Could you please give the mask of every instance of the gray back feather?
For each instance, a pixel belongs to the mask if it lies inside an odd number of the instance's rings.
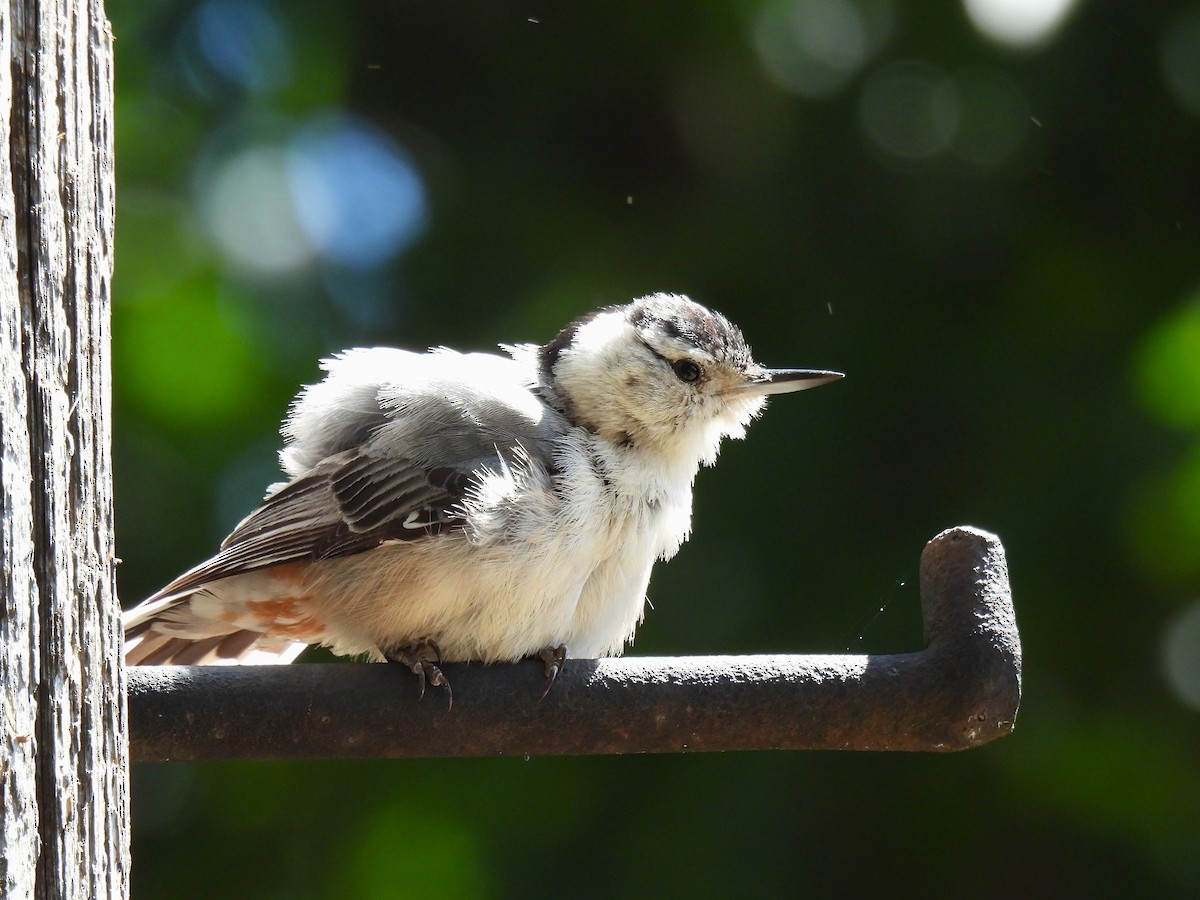
[[[292,476],[300,475],[331,455],[357,447],[370,456],[400,456],[423,466],[474,466],[520,444],[534,458],[548,462],[549,442],[568,426],[558,414],[546,408],[531,391],[537,375],[533,348],[512,348],[513,358],[440,349],[421,354],[390,348],[354,349],[322,363],[328,378],[305,389],[296,400],[283,430],[289,444],[280,456],[285,470]]]
[[[461,524],[461,510],[479,471],[499,472],[519,457],[549,473],[554,467],[552,439],[570,427],[562,415],[546,406],[532,389],[536,375],[534,347],[511,349],[514,358],[436,350],[423,355],[389,348],[353,349],[323,363],[327,379],[304,389],[294,403],[283,429],[286,442],[280,461],[292,480],[273,487],[263,503],[230,533],[217,555],[182,575],[150,599],[180,596],[214,580],[292,560],[312,560],[364,552],[386,541],[418,539]]]

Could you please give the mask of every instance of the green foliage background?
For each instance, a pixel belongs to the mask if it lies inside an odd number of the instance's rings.
[[[1200,4],[1082,0],[1056,36],[1036,48],[1007,49],[980,36],[958,3],[873,0],[765,3],[268,2],[111,0],[117,51],[118,244],[113,321],[120,593],[131,603],[207,555],[273,479],[276,427],[297,385],[317,379],[316,359],[357,343],[486,349],[500,341],[544,341],[575,314],[656,290],[684,291],[734,318],[767,364],[836,367],[850,374],[840,385],[780,401],[698,481],[693,541],[656,575],[636,654],[907,651],[921,644],[915,570],[922,543],[944,527],[967,522],[999,532],[1007,547],[1025,654],[1025,697],[1015,734],[983,749],[953,756],[788,753],[661,757],[137,766],[134,773],[134,897],[428,897],[855,896],[910,891],[932,896],[1197,896],[1200,876],[1200,62]],[[214,168],[245,148],[280,148],[309,122],[356,121],[402,151],[422,180],[425,202],[415,239],[372,266],[345,266],[320,257],[268,273],[234,260],[206,217]],[[812,9],[860,22],[824,52],[807,93],[770,76],[759,48],[798,40],[779,25]],[[894,100],[897,72],[937,88],[919,109]],[[264,207],[260,234],[295,228]],[[847,64],[846,42],[857,34],[864,50]]]

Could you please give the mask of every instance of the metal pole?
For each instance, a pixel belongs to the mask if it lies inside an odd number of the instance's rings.
[[[921,586],[926,648],[919,652],[884,656],[812,655],[570,660],[544,700],[541,662],[492,666],[446,665],[443,670],[454,687],[454,708],[433,688],[418,703],[415,678],[400,666],[374,664],[304,665],[285,667],[133,667],[127,674],[132,757],[144,761],[187,760],[543,755],[783,749],[951,751],[978,746],[1012,731],[1020,697],[1020,651],[1003,548],[997,536],[962,526],[941,533],[927,545],[921,559]]]

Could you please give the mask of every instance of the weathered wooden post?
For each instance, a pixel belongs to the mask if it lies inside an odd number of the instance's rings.
[[[129,870],[126,715],[114,581],[110,447],[109,329],[114,207],[112,37],[101,0],[9,0],[0,10],[0,248],[0,783],[0,889],[6,897],[126,897]]]

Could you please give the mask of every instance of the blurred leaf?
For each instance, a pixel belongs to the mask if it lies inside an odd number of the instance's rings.
[[[398,897],[429,898],[486,898],[496,895],[490,888],[478,838],[452,817],[437,814],[437,810],[394,801],[374,808],[370,817],[348,824],[340,850],[340,865],[332,865],[328,896],[358,897],[362,900],[391,900]]]
[[[173,298],[122,307],[115,323],[114,350],[114,374],[124,396],[138,407],[142,413],[170,427],[183,430],[201,430],[221,423],[243,419],[259,405],[254,400],[262,395],[261,372],[254,349],[248,345],[246,338],[220,314],[211,284],[192,284],[175,291]]]
[[[1160,320],[1142,338],[1136,362],[1135,375],[1141,401],[1163,422],[1176,427],[1193,429],[1200,426],[1200,296],[1196,296],[1182,307]]]
[[[1200,445],[1187,458],[1174,465],[1167,471],[1149,477],[1134,490],[1130,516],[1131,539],[1141,565],[1149,572],[1174,580],[1200,575]]]

